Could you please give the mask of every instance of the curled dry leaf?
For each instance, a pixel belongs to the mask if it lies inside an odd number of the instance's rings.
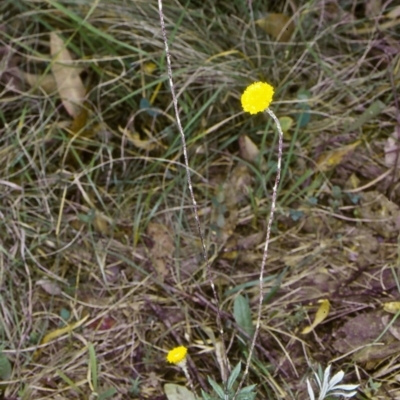
[[[56,82],[59,95],[66,110],[72,117],[76,117],[79,114],[80,108],[84,100],[86,91],[79,74],[80,70],[74,66],[74,62],[70,53],[67,49],[64,41],[60,38],[56,32],[50,32],[50,50],[53,58],[52,71]]]
[[[350,154],[362,141],[357,141],[349,145],[341,147],[323,154],[319,158],[317,162],[317,166],[319,171],[324,172],[328,171],[334,168],[342,162],[344,158]]]

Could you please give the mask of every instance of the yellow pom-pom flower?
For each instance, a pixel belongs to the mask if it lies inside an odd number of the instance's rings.
[[[259,112],[265,111],[269,106],[271,104],[274,92],[274,88],[270,84],[263,82],[255,82],[248,86],[245,90],[241,97],[241,102],[243,109],[251,114],[256,114]]]
[[[179,365],[185,362],[187,353],[187,348],[183,346],[173,348],[171,351],[169,351],[166,358],[169,363],[175,364]]]

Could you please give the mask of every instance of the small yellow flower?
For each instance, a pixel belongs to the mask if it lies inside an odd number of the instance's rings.
[[[187,353],[187,348],[183,346],[173,348],[170,352],[169,350],[167,357],[167,361],[170,363],[179,365],[180,364],[185,361]]]
[[[243,109],[251,114],[256,114],[259,112],[265,111],[271,103],[274,92],[274,88],[270,84],[263,82],[255,82],[248,86],[244,92],[241,97],[241,101]]]

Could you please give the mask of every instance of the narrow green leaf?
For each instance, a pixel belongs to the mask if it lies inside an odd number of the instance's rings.
[[[59,377],[63,379],[71,388],[83,395],[84,395],[84,393],[69,377],[65,375],[63,371],[59,370],[57,370],[56,373]]]
[[[253,391],[257,385],[255,384],[251,385],[245,387],[240,390],[239,394],[244,394],[249,393]]]
[[[117,390],[114,388],[110,388],[98,395],[98,400],[104,400],[109,398],[113,396],[117,393]]]
[[[216,383],[213,379],[208,376],[208,380],[210,384],[213,388],[216,394],[223,400],[225,399],[225,393],[222,387]]]
[[[203,389],[201,389],[201,393],[204,400],[211,400],[211,396],[206,393]]]
[[[256,396],[256,393],[252,392],[248,393],[241,394],[243,393],[241,393],[237,395],[237,400],[255,400]]]
[[[232,389],[233,385],[237,379],[240,373],[241,369],[241,363],[240,361],[232,371],[227,383],[227,388],[229,392]]]
[[[235,298],[234,305],[234,317],[238,325],[251,337],[253,336],[254,332],[254,328],[251,315],[251,311],[249,303],[247,299],[243,295],[239,295]]]
[[[12,366],[10,362],[6,356],[2,353],[0,353],[0,381],[6,381],[10,379],[12,372]]]

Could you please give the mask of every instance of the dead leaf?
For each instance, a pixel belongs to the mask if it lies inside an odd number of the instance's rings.
[[[86,91],[82,81],[79,75],[79,70],[74,66],[74,62],[71,55],[62,39],[58,35],[56,32],[50,32],[50,50],[53,58],[52,71],[56,82],[59,95],[66,110],[72,117],[76,117],[80,113],[80,108],[84,100]]]
[[[293,34],[295,26],[292,19],[288,15],[274,13],[270,13],[265,17],[254,22],[261,28],[279,42],[288,42]]]
[[[330,307],[330,303],[328,299],[322,299],[324,300],[319,300],[320,306],[315,316],[313,323],[309,326],[303,329],[302,334],[307,334],[314,330],[315,327],[325,320],[329,313]]]
[[[317,161],[317,169],[322,172],[325,172],[331,170],[341,163],[343,159],[353,151],[361,142],[360,140],[349,145],[330,151],[321,155]]]
[[[400,17],[400,5],[395,7],[392,10],[386,14],[386,18],[387,17],[391,19],[395,19],[399,17]]]
[[[69,133],[74,136],[78,136],[81,138],[89,138],[93,137],[96,133],[92,126],[88,126],[88,121],[90,113],[88,107],[82,107],[74,118],[69,129]]]
[[[53,75],[49,73],[45,75],[33,74],[26,72],[21,71],[22,76],[29,86],[33,88],[37,88],[48,94],[54,94],[57,90],[57,84],[55,79]]]
[[[389,332],[399,341],[400,341],[400,329],[398,326],[394,326],[390,323],[391,317],[387,315],[383,315],[381,319],[384,326],[388,327]],[[400,307],[399,310],[397,311],[400,311]]]
[[[175,250],[174,242],[170,231],[165,225],[158,223],[152,223],[152,222],[148,224],[146,232],[152,242],[150,254],[152,260],[153,266],[162,279],[168,275],[168,262],[171,258]]]
[[[353,190],[359,187],[360,185],[360,180],[355,173],[352,173],[349,178],[346,182],[345,185],[345,189],[348,190]]]
[[[147,62],[142,65],[143,72],[146,74],[151,75],[152,75],[155,70],[157,67],[157,65],[155,63],[151,62]]]
[[[47,293],[54,296],[58,296],[62,294],[62,291],[58,284],[56,282],[48,280],[49,279],[43,279],[36,282],[36,285],[41,286],[42,289]]]
[[[398,167],[400,166],[400,147],[399,143],[400,137],[400,131],[398,132],[394,132],[386,141],[385,146],[384,144],[385,158],[385,163],[386,167],[390,168],[395,166]]]
[[[239,138],[239,152],[241,157],[245,160],[249,162],[256,162],[259,156],[260,152],[256,144],[246,135],[241,135]]]
[[[400,311],[400,302],[387,302],[383,304],[383,307],[385,311],[390,313],[395,314],[399,311]]]

